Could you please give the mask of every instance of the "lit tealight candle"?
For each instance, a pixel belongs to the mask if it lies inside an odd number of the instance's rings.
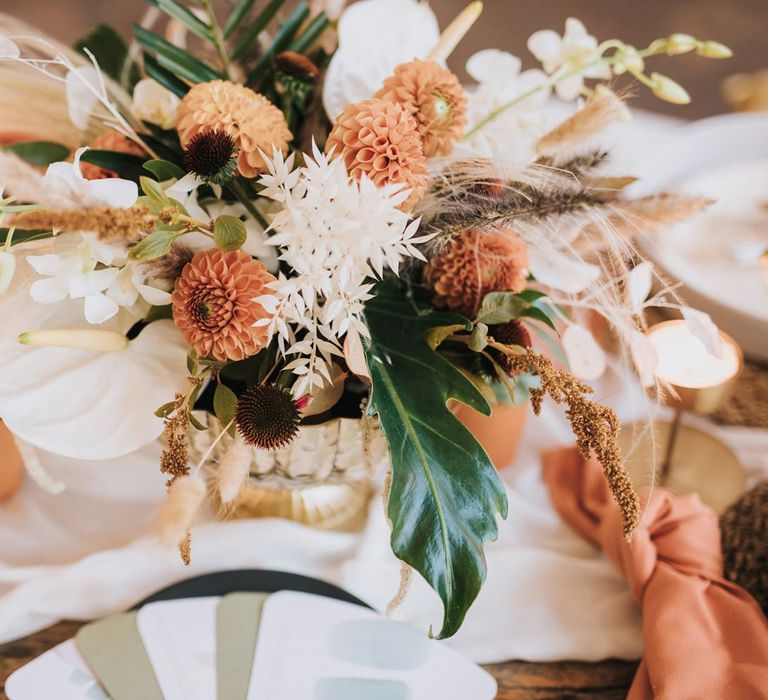
[[[722,332],[722,351],[719,357],[710,354],[702,341],[693,334],[685,320],[660,323],[649,330],[648,336],[657,353],[657,376],[672,385],[685,388],[696,389],[712,387],[724,384],[735,377],[739,372],[741,365],[741,353],[734,340]]]

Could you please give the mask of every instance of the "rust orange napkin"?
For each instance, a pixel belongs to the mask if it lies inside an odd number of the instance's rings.
[[[627,580],[642,610],[644,654],[628,696],[629,700],[749,700],[768,697],[768,623],[759,606],[743,588],[723,578],[718,517],[694,495],[678,497],[660,488],[640,494],[645,512],[633,541],[628,544],[623,541],[620,513],[597,461],[583,459],[574,447],[547,452],[543,459],[544,475],[555,508],[568,523],[605,552]]]

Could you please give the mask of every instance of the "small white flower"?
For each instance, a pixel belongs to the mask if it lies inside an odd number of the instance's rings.
[[[72,207],[88,207],[105,206],[117,208],[128,208],[134,205],[138,198],[138,188],[134,182],[117,178],[113,178],[94,180],[88,180],[83,177],[80,167],[80,158],[87,148],[81,148],[76,151],[73,163],[63,162],[56,162],[49,165],[43,179],[44,186],[58,192],[70,202]]]
[[[521,72],[521,60],[509,53],[489,48],[476,53],[467,61],[466,70],[478,83],[476,88],[467,92],[470,129],[496,110],[514,102],[513,106],[506,109],[493,120],[475,132],[461,145],[482,156],[501,159],[508,163],[521,163],[529,161],[535,152],[534,144],[546,129],[545,118],[541,107],[548,97],[547,76],[542,70],[529,70]]]
[[[41,304],[53,304],[68,298],[75,299],[83,299],[86,320],[92,324],[101,324],[116,315],[119,309],[118,303],[106,295],[105,291],[117,280],[120,270],[114,267],[104,267],[111,264],[115,257],[114,247],[100,242],[93,234],[82,234],[82,241],[74,251],[63,254],[49,254],[26,257],[29,263],[37,273],[46,277],[31,284],[30,291],[31,298]]]
[[[597,39],[590,35],[584,26],[577,18],[567,18],[565,25],[565,31],[562,37],[553,30],[542,30],[534,33],[528,40],[528,47],[531,52],[543,65],[545,71],[551,75],[561,69],[566,77],[556,83],[555,90],[560,98],[566,100],[573,100],[581,95],[585,78],[606,79],[611,75],[610,66],[600,58]]]
[[[134,88],[131,110],[136,118],[159,126],[164,129],[170,129],[175,126],[177,113],[180,102],[178,97],[158,82],[150,78],[146,78],[139,81]]]

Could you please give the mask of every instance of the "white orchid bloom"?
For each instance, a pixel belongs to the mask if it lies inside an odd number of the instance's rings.
[[[323,91],[323,104],[329,118],[334,121],[347,105],[372,97],[398,65],[416,59],[426,59],[431,51],[439,42],[440,32],[436,16],[427,4],[412,0],[360,0],[345,10],[338,23],[339,46],[329,65]]]
[[[127,253],[123,247],[103,242],[94,234],[81,234],[79,238],[72,234],[63,234],[53,242],[57,252],[40,255],[29,255],[26,259],[36,272],[46,278],[31,283],[30,294],[33,300],[41,304],[54,304],[67,299],[84,299],[85,319],[92,325],[103,324],[117,314],[120,307],[132,308],[140,297],[151,305],[164,305],[170,303],[169,293],[146,284],[146,273],[140,264],[126,261]]]
[[[144,328],[136,339],[127,342],[124,336],[136,319],[122,312],[94,331],[83,322],[80,304],[66,299],[53,306],[36,304],[29,296],[29,286],[33,273],[31,267],[20,265],[20,269],[8,294],[0,299],[0,358],[0,414],[12,432],[36,447],[72,458],[85,459],[108,459],[129,453],[155,440],[162,432],[163,422],[152,413],[187,386],[185,362],[187,348],[171,321],[155,322]],[[85,342],[97,333],[123,339],[121,343]],[[54,335],[68,347],[48,347]],[[28,345],[18,343],[18,335],[29,332],[25,338]],[[66,336],[72,336],[72,342],[67,343]],[[108,351],[111,345],[118,349]]]
[[[157,125],[164,129],[170,129],[175,126],[178,109],[180,102],[179,98],[173,93],[156,81],[150,78],[146,78],[139,81],[134,88],[132,99],[131,110],[133,114],[137,119]]]
[[[475,53],[468,61],[465,68],[478,85],[467,93],[468,103],[468,117],[471,136],[460,145],[483,157],[498,158],[510,163],[528,162],[535,154],[534,143],[547,129],[546,119],[541,107],[548,98],[549,90],[545,88],[547,77],[543,71],[534,69],[521,72],[521,62],[519,58],[509,53],[492,48]],[[472,127],[492,113],[514,101],[514,105],[501,113],[492,121],[484,125],[482,129],[472,132]]]
[[[34,270],[46,278],[34,281],[30,288],[30,295],[34,301],[40,304],[55,304],[66,299],[84,299],[85,319],[92,324],[101,324],[116,315],[119,309],[118,304],[104,293],[116,280],[120,271],[117,267],[109,267],[115,258],[114,247],[99,241],[94,234],[82,234],[81,241],[74,249],[69,236],[62,240],[66,252],[27,256],[27,260]]]
[[[128,208],[134,205],[138,198],[138,186],[133,182],[118,178],[111,178],[95,180],[88,180],[83,177],[80,167],[80,158],[87,148],[81,148],[76,151],[73,163],[63,162],[52,163],[48,168],[43,179],[44,186],[62,194],[70,202],[72,207],[91,207],[104,206],[116,208]]]
[[[571,17],[566,20],[564,33],[562,37],[553,30],[543,30],[535,32],[528,40],[528,47],[531,52],[543,65],[545,71],[550,75],[563,68],[566,76],[555,85],[555,91],[560,98],[568,101],[576,99],[581,95],[584,84],[584,78],[607,79],[611,77],[611,67],[600,59],[597,39],[589,34],[580,20]]]

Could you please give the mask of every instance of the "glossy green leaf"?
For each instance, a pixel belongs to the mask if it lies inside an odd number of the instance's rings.
[[[148,76],[152,78],[180,98],[184,96],[189,90],[189,86],[177,77],[169,70],[161,66],[155,58],[148,53],[144,53],[144,69]]]
[[[479,592],[486,573],[483,543],[497,537],[496,514],[506,516],[507,506],[505,491],[490,458],[472,435],[446,406],[453,398],[488,416],[491,408],[483,395],[457,367],[429,347],[426,336],[430,329],[463,323],[467,331],[472,325],[460,317],[417,306],[396,289],[380,284],[376,296],[366,304],[365,317],[372,336],[365,351],[372,382],[370,411],[377,414],[388,443],[392,467],[392,481],[387,511],[392,524],[391,544],[396,555],[419,572],[444,601],[444,620],[438,637],[449,637],[459,629],[466,613]]]
[[[239,59],[247,50],[274,18],[285,3],[285,0],[272,0],[245,29],[232,54],[232,59]]]
[[[143,168],[151,173],[156,177],[158,181],[162,182],[173,179],[180,179],[186,175],[185,171],[175,164],[169,161],[160,159],[153,159],[143,163]]]
[[[201,61],[182,49],[172,44],[158,35],[138,25],[134,25],[134,34],[136,39],[142,47],[155,55],[160,66],[165,68],[176,76],[194,83],[208,82],[222,77],[220,74]]]
[[[213,36],[211,27],[205,22],[183,5],[175,0],[147,0],[148,4],[155,6],[170,17],[178,21],[197,36],[207,41],[213,41]]]
[[[220,250],[227,251],[235,251],[241,248],[247,238],[247,232],[244,222],[237,217],[229,215],[221,215],[215,220],[213,229],[214,239]]]
[[[117,173],[121,178],[138,181],[143,173],[144,157],[134,155],[115,151],[95,149],[88,149],[82,153],[80,160]]]
[[[53,162],[62,161],[68,157],[70,150],[68,147],[58,143],[47,141],[30,141],[3,146],[1,150],[10,151],[26,162],[35,165],[47,165]]]

